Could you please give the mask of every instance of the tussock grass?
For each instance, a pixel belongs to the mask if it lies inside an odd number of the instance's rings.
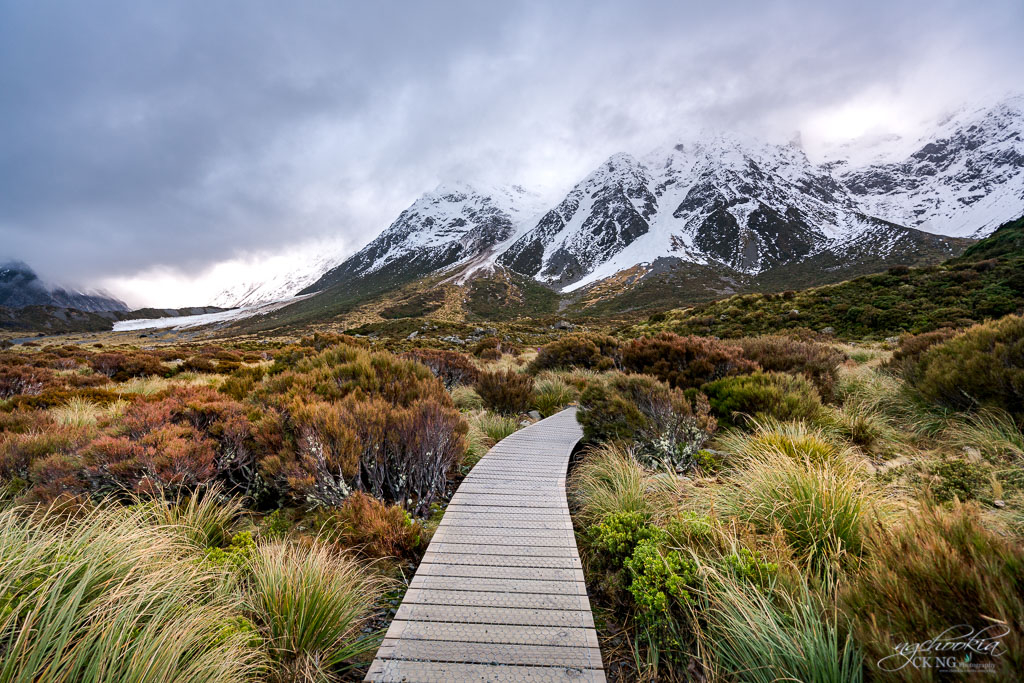
[[[33,510],[14,508],[0,512],[0,652],[0,682],[51,680],[87,682],[192,681],[251,681],[262,669],[264,661],[258,646],[253,644],[254,629],[246,627],[238,597],[224,589],[224,574],[197,561],[191,546],[169,528],[151,525],[147,509],[92,509],[77,508]]]
[[[451,394],[454,405],[460,410],[466,411],[483,409],[483,400],[473,388],[463,385],[458,385],[451,390]]]
[[[713,670],[712,679],[775,683],[779,681],[800,681],[816,683],[859,682],[863,676],[863,655],[852,639],[843,633],[834,604],[829,604],[802,581],[792,592],[781,590],[764,590],[703,565],[705,589],[696,593],[692,622],[698,625],[698,647],[703,659]]]
[[[609,515],[621,512],[638,512],[649,518],[657,516],[672,507],[675,478],[670,476],[654,475],[643,468],[633,456],[629,449],[615,444],[607,444],[589,450],[581,463],[574,469],[568,484],[569,496],[577,511],[576,518],[584,527],[599,523]]]
[[[492,445],[510,435],[519,429],[519,421],[514,417],[508,417],[489,412],[483,412],[476,417],[473,421],[476,425],[491,441]]]
[[[243,501],[239,498],[224,496],[222,487],[214,485],[197,494],[178,500],[161,499],[151,503],[154,520],[158,523],[173,527],[181,531],[185,538],[201,549],[226,546],[230,541],[233,534],[245,512]],[[141,501],[138,501],[140,505],[147,505]]]
[[[1011,461],[1019,464],[1024,462],[1024,435],[1010,415],[1003,410],[989,409],[963,418],[952,420],[941,436],[945,442],[960,449],[975,448],[985,457],[994,461]]]
[[[831,442],[818,431],[800,423],[760,425],[753,435],[731,436],[729,446],[734,448],[741,464],[731,478],[733,485],[724,495],[728,509],[762,533],[770,533],[778,528],[806,566],[819,572],[844,564],[848,556],[858,556],[862,552],[867,525],[884,508],[881,498],[865,477],[865,472],[848,450]]]
[[[556,376],[536,380],[534,387],[533,405],[543,417],[548,417],[560,411],[566,406],[578,399],[579,393],[577,389]]]
[[[731,431],[719,438],[719,446],[731,454],[739,466],[756,464],[782,456],[796,462],[805,462],[815,466],[830,465],[840,469],[847,469],[855,466],[856,456],[846,447],[823,430],[804,422],[782,422],[771,419],[751,421],[753,428],[751,432]]]
[[[326,672],[349,670],[353,658],[374,651],[380,638],[362,635],[361,630],[372,608],[385,589],[385,584],[352,558],[333,553],[328,546],[318,543],[302,548],[275,541],[261,547],[251,566],[252,573],[249,591],[250,606],[267,632],[269,650],[276,663],[281,680],[324,680]]]

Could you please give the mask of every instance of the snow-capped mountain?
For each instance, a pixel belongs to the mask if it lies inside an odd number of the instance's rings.
[[[320,279],[325,273],[341,264],[345,259],[341,254],[333,251],[308,253],[288,267],[279,269],[269,274],[264,273],[260,279],[252,279],[240,282],[220,292],[212,302],[213,306],[227,308],[258,306],[283,300],[294,296]]]
[[[584,289],[625,272],[630,287],[652,274],[664,274],[680,265],[750,282],[787,282],[786,273],[799,273],[804,282],[827,281],[851,272],[867,272],[893,264],[946,258],[966,246],[959,236],[979,237],[1024,213],[1024,97],[1017,96],[985,109],[960,112],[915,142],[884,135],[833,150],[831,158],[814,164],[801,149],[798,137],[790,144],[770,144],[729,134],[705,134],[643,155],[615,154],[579,182],[554,206],[545,206],[523,188],[486,188],[463,184],[443,185],[419,198],[368,245],[301,291],[309,294],[330,289],[338,296],[363,298],[431,273],[452,272],[462,284],[497,267],[507,269],[565,293]]]
[[[50,306],[75,309],[88,312],[125,311],[129,310],[125,303],[102,291],[81,291],[50,285],[40,280],[35,272],[25,263],[17,261],[0,264],[0,306],[11,308],[21,308],[29,306]]]
[[[1024,95],[1006,99],[992,107],[977,109],[966,108],[942,122],[938,128],[920,141],[905,159],[888,163],[861,165],[839,163],[833,167],[839,180],[851,191],[864,212],[899,224],[940,234],[978,237],[987,235],[1002,223],[1020,215],[1024,206]]]
[[[615,155],[573,188],[562,202],[543,217],[538,225],[498,257],[498,263],[568,291],[610,276],[622,270],[660,258],[671,258],[704,265],[716,263],[750,275],[812,254],[839,240],[847,240],[868,230],[883,230],[884,224],[860,213],[850,194],[831,175],[810,163],[802,151],[794,147],[762,144],[726,135],[716,135],[649,154],[641,161],[624,154]]]
[[[336,284],[374,276],[377,280],[388,283],[409,279],[455,265],[476,257],[512,236],[520,225],[540,212],[541,203],[536,195],[519,186],[488,188],[459,183],[442,185],[423,195],[399,215],[397,219],[373,241],[338,267],[329,271],[314,284],[305,289],[303,293],[318,291]]]

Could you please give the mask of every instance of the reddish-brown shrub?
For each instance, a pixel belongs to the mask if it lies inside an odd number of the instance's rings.
[[[454,351],[429,349],[415,349],[402,355],[402,357],[414,360],[428,367],[435,376],[442,381],[446,389],[450,390],[455,386],[460,384],[469,385],[475,383],[479,375],[479,370],[465,355]]]
[[[760,336],[760,337],[740,339],[736,341],[746,358],[756,363],[766,372],[783,372],[791,374],[802,374],[814,384],[823,400],[832,402],[838,377],[838,368],[846,359],[846,354],[825,344],[798,340],[785,336]]]
[[[487,408],[496,412],[507,415],[515,415],[524,412],[529,409],[533,393],[534,382],[531,376],[510,370],[505,371],[481,372],[476,383],[475,388]]]
[[[709,338],[690,336],[685,337],[666,332],[653,337],[645,337],[630,341],[622,347],[622,368],[630,372],[652,375],[676,388],[698,388],[708,382],[727,376],[750,372],[758,369],[757,364],[744,358],[740,349]]]
[[[299,346],[308,347],[312,348],[319,352],[331,347],[343,344],[353,346],[367,347],[366,341],[346,334],[340,334],[328,332],[323,333],[315,332],[311,337],[303,337],[298,343]]]
[[[168,370],[156,356],[146,353],[100,353],[93,355],[90,359],[90,363],[94,371],[107,376],[116,381],[123,381],[135,377],[151,375],[166,375]]]
[[[0,399],[7,399],[17,395],[34,396],[41,394],[44,388],[53,383],[53,374],[48,370],[40,368],[30,368],[14,366],[0,366]]]
[[[368,495],[357,491],[347,498],[338,510],[321,519],[321,536],[329,538],[345,548],[352,548],[364,556],[371,558],[392,557],[406,559],[416,559],[423,546],[422,527],[411,519],[405,510],[399,505],[388,505]]]
[[[278,461],[267,464],[280,466],[278,471],[284,474],[290,487],[307,500],[319,505],[340,506],[353,490],[364,490],[379,498],[425,511],[434,500],[443,495],[448,477],[458,465],[465,450],[464,436],[468,428],[457,411],[430,399],[417,401],[408,407],[396,406],[380,399],[365,399],[351,395],[336,404],[321,403],[295,407],[293,415],[297,446],[295,460],[290,466]]]
[[[541,347],[536,358],[530,363],[529,372],[534,373],[549,369],[571,368],[575,367],[598,370],[609,370],[616,366],[619,350],[619,343],[616,338],[605,335],[581,333],[567,335]]]
[[[484,360],[496,360],[500,358],[504,352],[511,351],[511,348],[506,348],[498,337],[493,336],[486,337],[477,342],[471,350],[473,355]]]
[[[202,356],[192,356],[181,363],[180,368],[182,371],[201,373],[213,373],[217,371],[217,367],[214,362],[210,358]]]

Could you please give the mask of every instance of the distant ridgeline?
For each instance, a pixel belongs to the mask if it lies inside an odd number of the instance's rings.
[[[675,333],[734,337],[801,329],[829,333],[846,338],[884,338],[905,332],[920,333],[943,327],[961,327],[1024,310],[1024,221],[1023,217],[1002,225],[993,234],[970,247],[960,256],[935,266],[921,267],[894,267],[883,273],[859,277],[837,284],[772,294],[744,294],[694,306],[655,314],[633,329],[638,335],[667,330]]]

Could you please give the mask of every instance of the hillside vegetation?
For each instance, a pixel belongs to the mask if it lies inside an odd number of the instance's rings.
[[[987,238],[969,248],[962,256],[939,265],[919,268],[902,266],[891,268],[885,273],[863,276],[842,283],[798,291],[791,290],[772,294],[745,294],[654,315],[627,333],[633,335],[660,331],[730,337],[805,329],[851,339],[877,339],[944,328],[957,328],[1024,309],[1024,222],[1023,218],[1003,225]]]

